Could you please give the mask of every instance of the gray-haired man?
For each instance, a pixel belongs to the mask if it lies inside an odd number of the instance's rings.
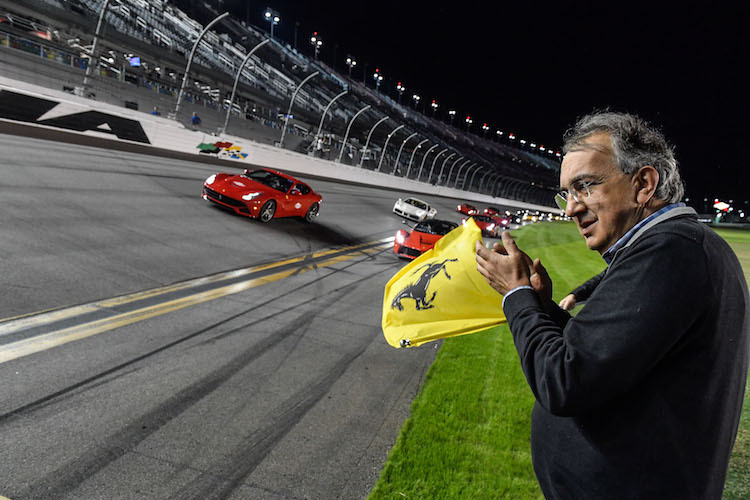
[[[599,113],[583,117],[566,135],[560,183],[559,205],[575,220],[588,248],[600,252],[610,267],[580,313],[574,319],[551,300],[552,285],[540,261],[530,262],[507,233],[502,234],[505,247],[496,246],[494,252],[477,245],[478,269],[495,289],[504,295],[503,304],[526,377],[537,401],[532,414],[532,454],[536,474],[546,498],[720,498],[740,415],[748,366],[750,311],[747,285],[738,261],[728,245],[712,231],[697,222],[694,210],[679,202],[684,192],[672,151],[660,133],[632,114]]]

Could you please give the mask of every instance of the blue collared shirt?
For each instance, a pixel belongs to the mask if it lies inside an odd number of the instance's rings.
[[[602,255],[602,257],[608,265],[610,265],[617,251],[626,245],[637,231],[652,220],[667,212],[676,208],[685,207],[686,205],[681,202],[671,204],[666,206],[639,222],[624,235],[607,250]]]

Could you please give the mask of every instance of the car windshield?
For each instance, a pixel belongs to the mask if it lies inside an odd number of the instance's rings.
[[[419,223],[413,228],[417,231],[430,234],[441,235],[445,235],[453,229],[455,229],[458,225],[454,223],[446,221],[438,220],[430,220]]]
[[[279,191],[284,193],[288,192],[293,183],[292,181],[273,173],[265,170],[257,170],[246,174],[246,177]]]
[[[499,209],[498,209],[494,207],[487,207],[487,209],[485,210],[497,212],[499,213],[500,212]]]
[[[408,198],[403,202],[405,203],[416,207],[423,210],[427,210],[428,206],[424,203],[420,201],[415,199]]]
[[[476,215],[472,217],[477,221],[484,222],[491,222],[495,221],[489,216],[483,215]]]

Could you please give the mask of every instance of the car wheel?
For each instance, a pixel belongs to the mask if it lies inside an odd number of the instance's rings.
[[[305,220],[308,222],[311,222],[318,216],[319,212],[319,204],[315,201],[310,207],[305,216]]]
[[[276,209],[276,204],[275,200],[268,200],[262,207],[259,214],[258,218],[261,222],[266,223],[270,221],[273,217],[275,213]]]

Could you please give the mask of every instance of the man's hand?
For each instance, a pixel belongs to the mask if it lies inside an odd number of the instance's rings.
[[[486,248],[477,240],[476,251],[477,269],[482,274],[493,289],[504,295],[509,291],[519,286],[531,285],[530,277],[531,273],[529,267],[533,264],[528,256],[517,247],[508,231],[502,233],[504,248],[496,243],[492,251]],[[551,290],[551,283],[549,289]]]
[[[535,259],[531,267],[530,283],[539,296],[542,302],[548,302],[552,300],[552,296],[553,288],[551,279],[543,265],[541,263],[539,259]]]
[[[571,310],[575,307],[576,301],[576,297],[572,294],[570,294],[560,301],[559,305],[562,309],[567,310]]]

